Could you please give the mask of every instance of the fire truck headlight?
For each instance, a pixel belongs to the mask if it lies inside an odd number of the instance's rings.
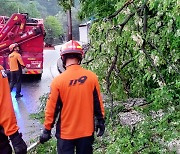
[[[26,64],[26,67],[29,68],[32,66],[30,64]]]
[[[41,68],[41,64],[39,64],[38,63],[37,68]]]
[[[34,62],[35,61],[31,62],[30,67],[36,69],[40,69],[41,67],[41,63],[36,61]]]

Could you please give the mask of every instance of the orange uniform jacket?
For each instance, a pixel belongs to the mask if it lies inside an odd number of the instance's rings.
[[[94,73],[83,68],[79,65],[72,65],[67,68],[67,70],[58,76],[52,81],[50,94],[46,105],[45,116],[45,120],[44,125],[46,129],[50,130],[53,126],[55,122],[56,118],[59,112],[59,118],[56,125],[56,137],[59,137],[63,139],[74,139],[82,137],[91,136],[94,131],[94,115],[98,119],[104,118],[104,108],[100,92],[100,88],[97,77]]]
[[[25,66],[20,54],[17,52],[15,51],[11,53],[8,58],[9,61],[10,71],[18,71],[19,69],[19,67],[24,66]],[[20,65],[22,66],[19,66]]]
[[[3,128],[4,134],[7,136],[9,136],[15,133],[19,128],[18,128],[16,119],[12,103],[12,99],[11,98],[9,85],[7,77],[2,66],[0,64],[0,127]]]

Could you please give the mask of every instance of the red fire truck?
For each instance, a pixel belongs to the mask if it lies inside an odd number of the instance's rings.
[[[8,48],[10,44],[15,43],[15,42],[19,44],[21,52],[22,58],[26,66],[27,70],[25,73],[23,70],[23,74],[35,74],[40,77],[41,77],[43,70],[43,54],[44,42],[45,32],[44,28],[43,19],[29,18],[27,13],[14,13],[10,18],[5,16],[0,16],[0,64],[7,70],[9,70],[8,60],[8,56],[10,52]]]

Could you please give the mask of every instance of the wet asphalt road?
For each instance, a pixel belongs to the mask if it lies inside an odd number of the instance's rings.
[[[48,93],[50,89],[50,84],[53,78],[59,74],[59,73],[57,69],[57,60],[59,57],[59,50],[44,50],[44,54],[43,73],[41,79],[41,80],[36,79],[32,77],[28,77],[28,76],[23,77],[22,87],[22,91],[23,97],[21,98],[16,99],[15,96],[15,92],[16,88],[15,87],[11,93],[13,102],[13,105],[20,130],[19,131],[23,133],[23,138],[29,146],[31,141],[39,136],[43,127],[40,123],[39,121],[30,119],[29,115],[32,113],[36,113],[40,104],[40,102],[39,97],[46,93]]]

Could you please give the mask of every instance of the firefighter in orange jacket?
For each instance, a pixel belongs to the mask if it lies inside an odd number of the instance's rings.
[[[12,149],[9,143],[8,137],[9,137],[12,143],[14,150],[16,154],[26,154],[27,152],[27,148],[26,144],[23,140],[20,133],[18,131],[19,128],[18,128],[16,119],[13,107],[11,98],[9,85],[6,73],[2,66],[0,64],[0,154],[12,154]]]
[[[56,126],[57,150],[59,154],[73,154],[75,149],[77,154],[92,154],[93,150],[92,145],[94,141],[94,130],[98,131],[97,132],[97,136],[102,136],[104,132],[105,128],[104,122],[104,108],[97,76],[92,72],[81,67],[80,64],[82,59],[83,53],[82,47],[75,41],[70,41],[65,43],[62,49],[61,56],[64,66],[65,64],[66,70],[54,79],[51,84],[51,89],[49,97],[47,101],[45,112],[45,117],[44,128],[43,132],[40,137],[40,142],[43,143],[47,141],[51,138],[51,132],[57,117],[58,119]],[[96,117],[97,123],[94,122]]]
[[[16,94],[15,96],[16,98],[24,96],[21,93],[21,87],[22,71],[22,67],[25,68],[25,66],[21,56],[18,52],[19,52],[19,45],[16,43],[9,45],[9,50],[13,53],[11,53],[8,58],[9,62],[11,77],[10,87],[11,91],[12,91],[15,84],[16,84]]]

